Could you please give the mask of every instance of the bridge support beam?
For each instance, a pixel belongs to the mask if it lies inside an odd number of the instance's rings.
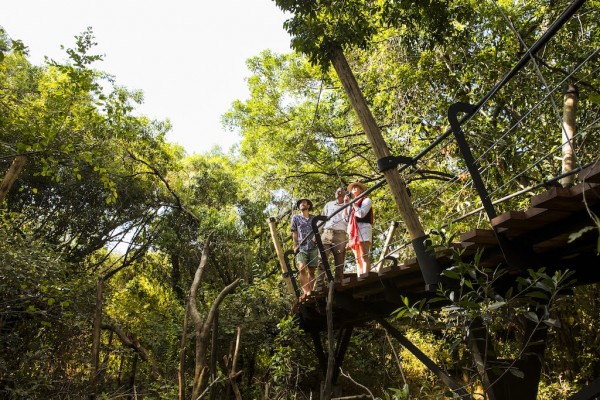
[[[340,329],[335,342],[333,355],[334,361],[331,371],[331,384],[335,385],[339,376],[341,367],[343,363],[354,328],[350,327]],[[315,354],[319,363],[319,366],[323,375],[323,378],[327,378],[328,370],[328,364],[329,352],[324,349],[320,333],[317,330],[309,332],[315,348]]]
[[[577,393],[567,399],[569,400],[592,400],[597,399],[600,395],[600,378],[597,378],[590,384],[582,389]]]
[[[462,399],[472,399],[472,397],[464,388],[448,375],[436,364],[411,342],[398,330],[389,323],[384,318],[380,318],[376,321],[384,327],[389,334],[397,340],[419,360],[428,368],[454,392]]]

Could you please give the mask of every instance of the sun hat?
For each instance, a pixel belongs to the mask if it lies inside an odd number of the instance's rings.
[[[299,209],[300,203],[303,201],[307,201],[309,208],[309,210],[310,212],[313,208],[313,204],[310,199],[304,198],[300,198],[296,203],[296,208]]]
[[[360,182],[354,182],[350,184],[349,184],[347,188],[347,191],[351,191],[353,187],[357,187],[361,189],[363,192],[367,190],[367,189],[366,185]]]

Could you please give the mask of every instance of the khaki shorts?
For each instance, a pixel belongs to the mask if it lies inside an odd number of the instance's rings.
[[[317,267],[319,260],[319,256],[318,258],[319,253],[317,248],[309,250],[302,250],[297,253],[296,258],[297,263],[306,265],[310,267]]]
[[[335,250],[341,250],[345,249],[346,239],[346,235],[345,231],[340,231],[342,230],[334,231],[327,228],[321,236],[322,242],[326,251],[330,248],[335,248]]]

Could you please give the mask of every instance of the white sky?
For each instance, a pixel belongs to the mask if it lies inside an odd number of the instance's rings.
[[[204,152],[217,145],[226,150],[240,139],[236,135],[221,128],[221,117],[236,99],[244,100],[249,96],[245,80],[250,74],[245,65],[245,60],[268,48],[280,54],[289,52],[290,37],[282,27],[285,17],[272,0],[21,0],[0,0],[0,23],[11,38],[21,40],[29,47],[30,61],[35,64],[42,64],[44,55],[61,62],[66,59],[66,53],[59,47],[74,48],[75,37],[91,26],[98,44],[93,54],[104,54],[104,60],[93,66],[114,75],[118,85],[143,90],[145,99],[138,112],[154,119],[169,119],[174,127],[166,140],[181,144],[189,154]]]

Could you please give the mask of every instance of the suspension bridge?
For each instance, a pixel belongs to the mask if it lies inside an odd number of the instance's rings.
[[[309,296],[300,296],[292,250],[285,251],[277,230],[277,222],[273,217],[269,222],[274,243],[287,287],[296,298],[293,310],[304,330],[311,335],[321,369],[335,382],[354,328],[376,321],[418,358],[461,398],[471,398],[464,386],[425,355],[387,320],[407,299],[410,304],[432,297],[439,287],[453,287],[447,273],[460,263],[476,264],[480,267],[503,271],[502,278],[493,283],[498,290],[508,290],[531,270],[543,268],[549,273],[570,270],[576,286],[600,282],[600,220],[600,108],[591,98],[600,94],[596,77],[599,72],[597,43],[582,37],[575,48],[577,61],[562,69],[563,73],[543,74],[543,67],[562,57],[554,43],[577,30],[585,32],[583,14],[592,19],[600,20],[600,11],[587,8],[584,0],[572,2],[502,78],[475,104],[456,102],[449,107],[447,117],[448,129],[417,154],[380,157],[378,163],[381,173],[395,169],[410,183],[426,171],[441,170],[450,178],[413,192],[410,199],[416,215],[427,221],[437,221],[436,227],[458,227],[461,231],[459,240],[436,242],[436,229],[430,226],[426,235],[400,235],[402,241],[392,241],[392,227],[379,261],[370,273],[359,276],[348,272],[340,282],[334,283],[332,272],[320,239],[319,228],[327,217],[315,218],[313,228],[330,289],[315,291]],[[487,334],[485,326],[476,319],[469,338],[474,360],[486,360],[489,365],[517,366],[523,377],[502,373],[481,363],[480,373],[492,400],[536,399],[548,331],[539,324],[530,324],[529,340],[522,342],[522,357],[502,364],[490,347],[481,345]],[[600,395],[600,382],[598,378],[570,399],[575,400],[593,399]],[[523,81],[538,82],[539,90],[532,98],[516,100]],[[385,178],[373,185],[366,194],[379,190],[396,190]],[[321,334],[338,331],[337,339],[325,350]],[[522,137],[536,137],[532,145]]]

